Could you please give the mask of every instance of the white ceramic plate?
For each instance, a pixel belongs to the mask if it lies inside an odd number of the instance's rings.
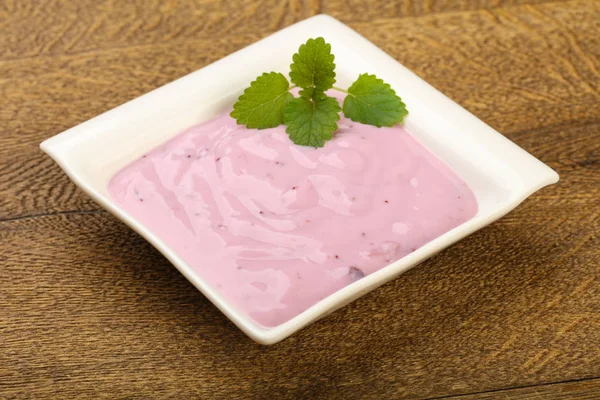
[[[57,162],[73,181],[99,204],[140,234],[154,246],[222,312],[251,338],[262,344],[271,344],[281,340],[310,323],[326,315],[390,280],[462,238],[500,218],[538,189],[558,181],[558,175],[551,169],[442,94],[350,28],[329,16],[319,15],[293,25],[212,64],[42,142],[41,148]],[[185,262],[141,223],[129,215],[111,200],[107,189],[110,178],[124,166],[189,127],[201,122],[230,107],[248,84],[262,72],[273,70],[287,74],[293,53],[309,38],[323,36],[331,45],[336,58],[337,86],[346,87],[362,72],[373,73],[387,82],[401,95],[411,113],[404,124],[430,150],[454,168],[475,193],[479,206],[477,216],[432,241],[409,255],[331,295],[286,323],[273,328],[259,326],[232,306]]]

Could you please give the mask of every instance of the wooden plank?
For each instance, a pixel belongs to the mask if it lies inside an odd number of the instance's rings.
[[[452,1],[406,0],[391,2],[383,0],[368,1],[310,0],[263,0],[259,1],[247,0],[223,1],[207,0],[159,0],[129,1],[107,0],[103,1],[83,0],[68,2],[57,0],[42,1],[30,0],[5,0],[0,5],[0,26],[9,34],[0,48],[0,59],[9,59],[84,52],[101,49],[182,41],[201,38],[209,40],[231,35],[259,34],[263,36],[313,15],[327,13],[346,22],[357,21],[368,21],[383,17],[402,17],[452,11],[461,11],[517,4],[539,4],[550,0],[479,0],[475,2],[466,0]]]
[[[571,170],[563,165],[564,159],[585,163],[592,169],[597,161],[598,130],[585,128],[586,124],[600,121],[600,62],[600,35],[596,35],[600,18],[598,2],[572,1],[567,2],[479,11],[441,14],[411,18],[378,20],[371,23],[356,23],[351,25],[459,103],[538,157],[567,174]],[[98,209],[95,205],[77,190],[39,150],[38,145],[44,139],[218,59],[258,39],[260,34],[224,37],[218,40],[195,39],[183,42],[96,51],[80,54],[0,62],[0,119],[7,122],[0,127],[0,218],[11,218],[41,213]],[[573,129],[580,133],[578,137],[568,136]],[[547,136],[547,126],[557,136]],[[553,149],[547,155],[545,148]]]
[[[550,0],[484,0],[468,1],[462,0],[456,1],[440,0],[412,0],[388,1],[334,0],[329,0],[324,2],[323,7],[323,12],[334,16],[339,19],[347,22],[354,21],[362,21],[366,22],[376,20],[382,18],[391,18],[415,16],[463,11],[483,10],[501,7],[508,7],[516,5],[536,5],[551,2],[556,3],[556,1]]]
[[[600,396],[600,379],[586,379],[579,381],[541,385],[523,388],[510,389],[484,393],[480,393],[469,395],[464,395],[445,397],[442,399],[471,400],[507,400],[511,399],[534,400],[597,400]]]
[[[402,0],[398,2],[319,0],[221,2],[210,0],[120,2],[7,0],[0,3],[0,282],[0,398],[328,398],[591,399],[600,397],[600,170],[600,1],[493,0],[455,1]],[[268,348],[253,344],[195,290],[160,254],[83,195],[36,146],[45,138],[218,59],[286,25],[318,12],[327,12],[350,25],[462,105],[557,170],[562,182],[537,194],[507,216],[390,283],[279,344]]]
[[[0,274],[0,334],[3,350],[0,354],[0,396],[48,398],[85,396],[97,397],[109,388],[112,398],[345,398],[420,398],[489,391],[600,375],[600,214],[590,201],[586,204],[556,201],[552,197],[534,196],[507,217],[477,233],[388,284],[273,347],[256,346],[202,297],[170,264],[137,235],[106,213],[67,214],[0,222],[0,236],[4,259]],[[597,173],[594,193],[600,190]]]

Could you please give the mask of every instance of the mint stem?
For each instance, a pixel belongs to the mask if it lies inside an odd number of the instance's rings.
[[[342,92],[346,94],[351,94],[346,90],[338,87],[332,86],[331,89],[341,92]],[[299,87],[296,85],[291,85],[288,90],[289,91],[291,91],[293,89]]]
[[[350,93],[346,90],[333,86],[332,89],[348,94]]]

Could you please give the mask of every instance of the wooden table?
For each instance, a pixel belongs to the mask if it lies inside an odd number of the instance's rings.
[[[569,1],[499,0],[455,1],[270,0],[64,1],[2,0],[0,10],[0,398],[25,398],[380,399],[429,398],[491,399],[600,399],[600,2],[596,0]],[[540,191],[505,218],[475,234],[390,283],[279,344],[267,348],[253,343],[222,315],[151,246],[85,196],[37,146],[45,139],[218,59],[296,21],[318,13],[327,13],[346,23],[500,132],[555,169],[562,176],[559,184]]]

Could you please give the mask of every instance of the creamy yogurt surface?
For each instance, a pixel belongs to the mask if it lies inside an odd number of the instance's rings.
[[[109,185],[110,195],[118,205],[154,233],[191,266],[200,277],[217,290],[231,303],[257,323],[269,327],[280,325],[336,291],[390,264],[473,217],[477,211],[477,202],[472,192],[456,173],[423,146],[403,127],[379,128],[354,122],[342,117],[336,135],[322,149],[293,145],[283,126],[262,130],[247,129],[237,123],[225,112],[205,123],[192,127],[129,165],[114,176]]]

